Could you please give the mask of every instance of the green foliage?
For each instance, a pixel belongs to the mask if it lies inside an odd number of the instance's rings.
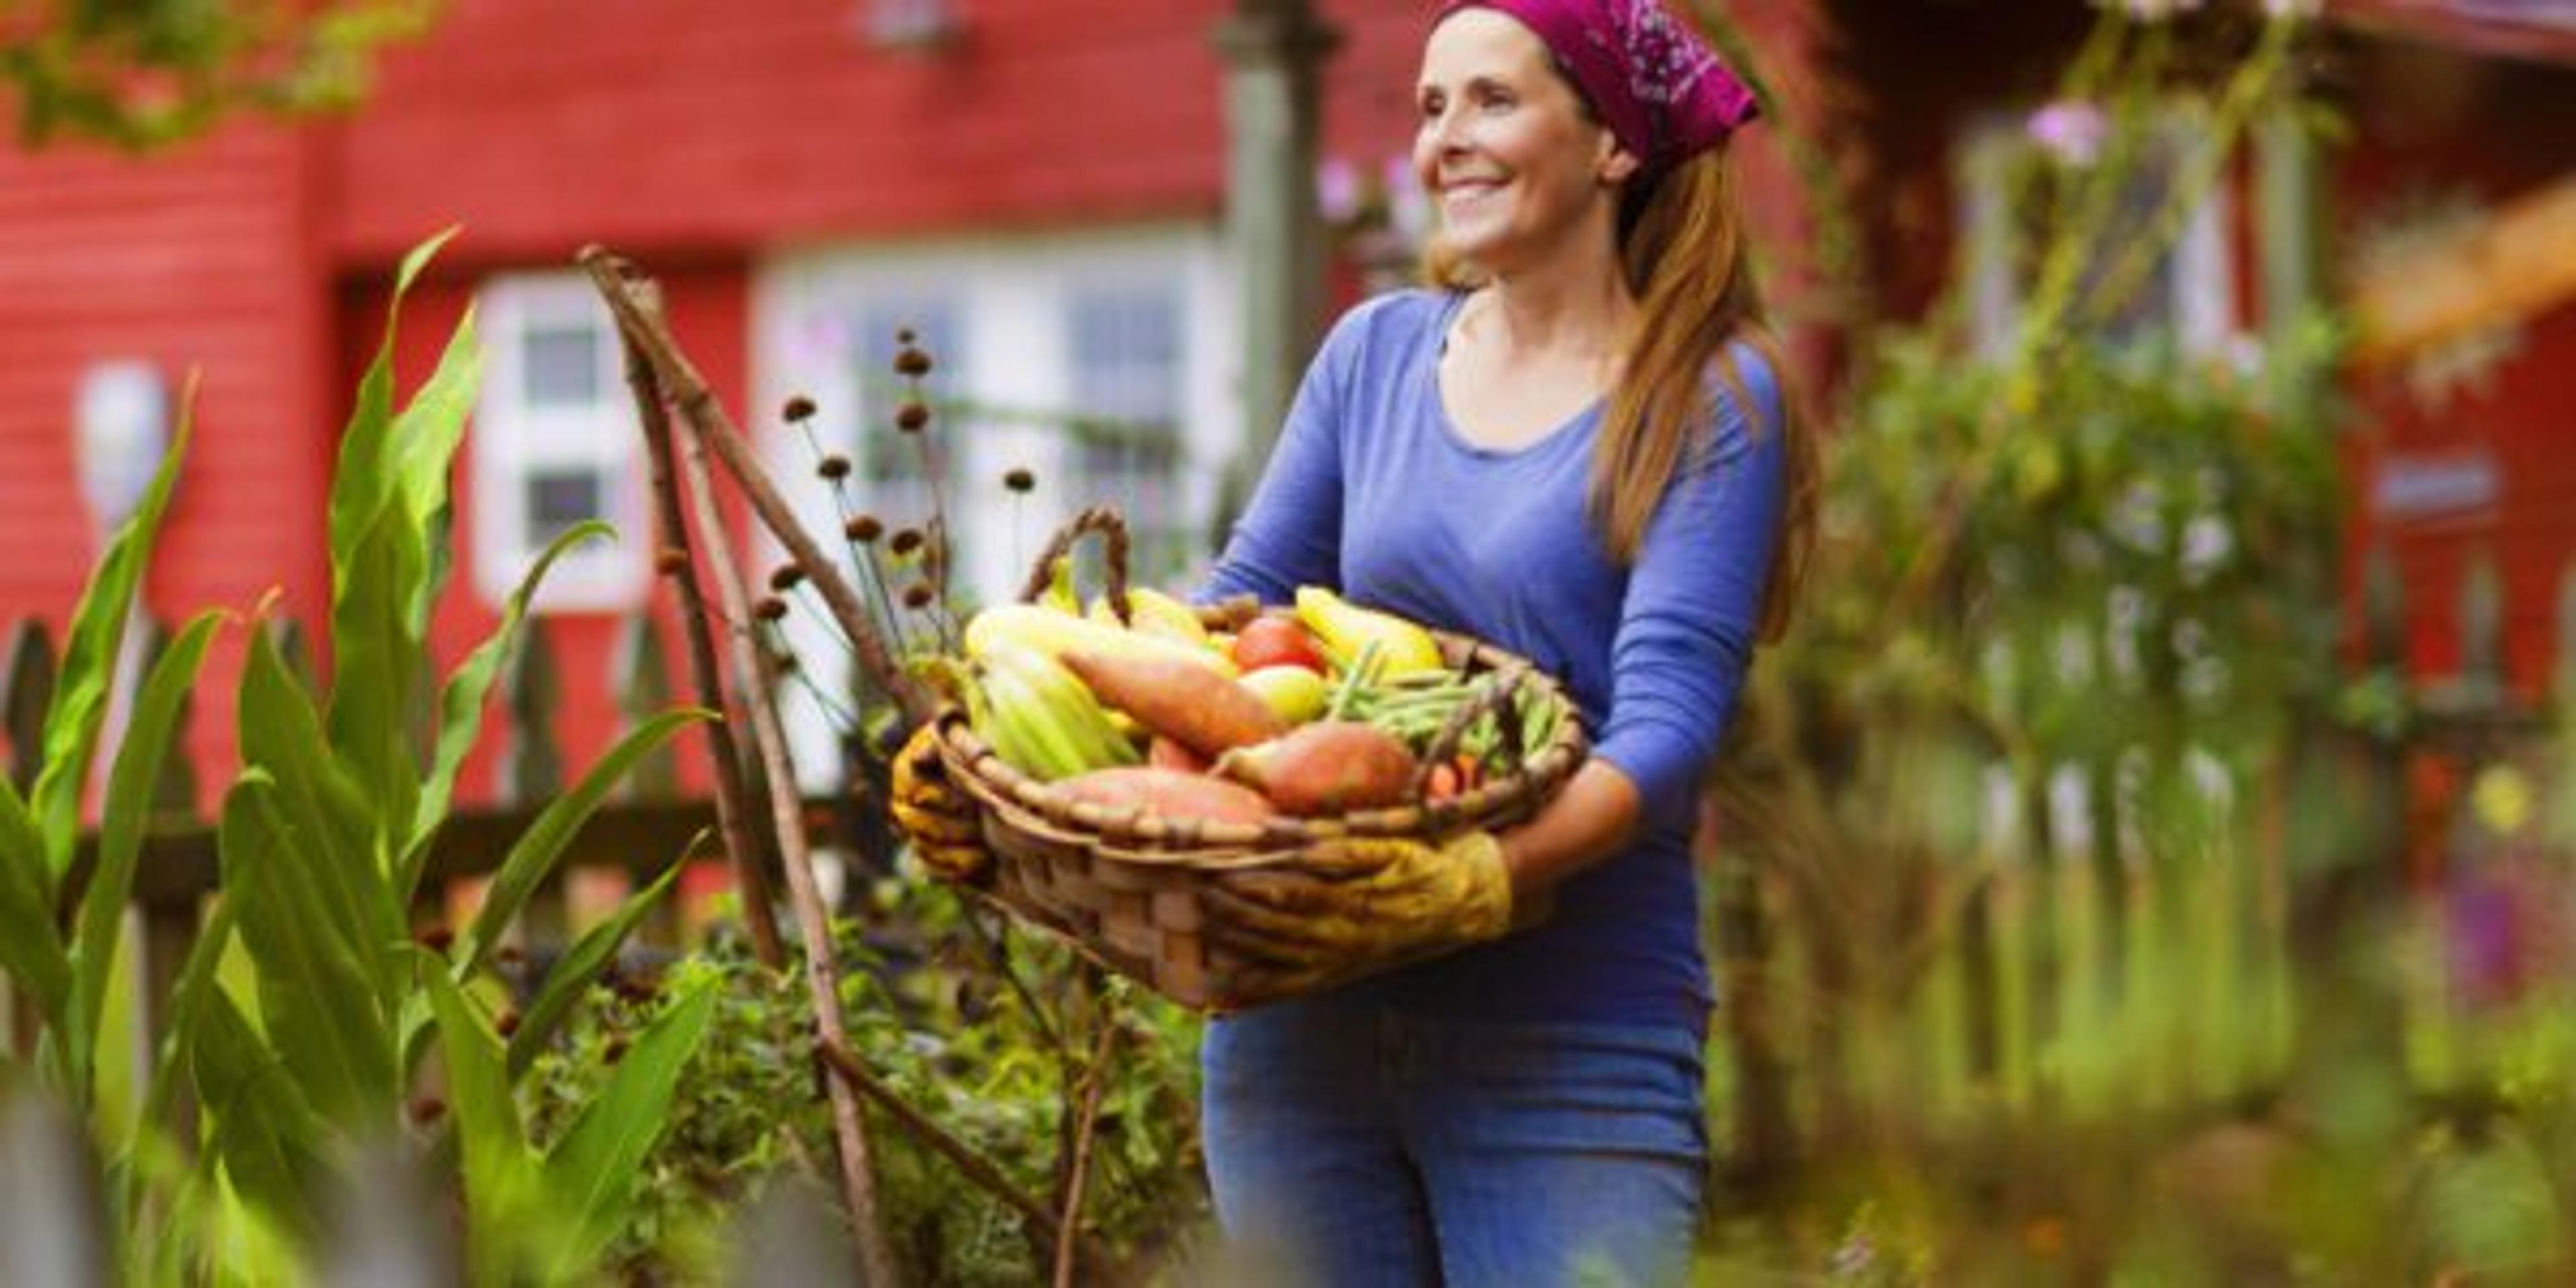
[[[2287,109],[2295,24],[2215,15],[2195,35],[2107,9],[2058,94],[2102,112],[2101,148],[2083,158],[2039,156],[1993,175],[2016,220],[2001,254],[2020,309],[1972,338],[1964,286],[1922,322],[1852,337],[1867,355],[1831,429],[1819,558],[1801,622],[1756,676],[1742,742],[1726,767],[1726,850],[1772,943],[1719,945],[1760,962],[1759,1012],[1720,1085],[1769,1076],[1804,1148],[1795,1200],[1723,1263],[1853,1282],[2301,1282],[2564,1265],[2567,1248],[2538,1234],[2570,1210],[2566,1187],[2534,1181],[2566,1163],[2563,1108],[2495,1097],[2497,1085],[2565,1085],[2575,1064],[2526,1026],[2440,1035],[2457,1004],[2445,967],[2401,1019],[2390,977],[2456,950],[2394,934],[2395,908],[2363,907],[2358,870],[2390,852],[2368,825],[2385,806],[2328,751],[2402,729],[2408,697],[2390,676],[2352,686],[2341,661],[2340,447],[2328,429],[2340,329],[2323,317],[2272,327],[2259,351],[2194,352],[2142,325],[2135,297],[2264,114]],[[2196,85],[2194,40],[2216,33],[2225,73]],[[2199,127],[2189,145],[2157,155],[2179,117]],[[2408,1052],[2344,1042],[2404,1031]]]
[[[208,614],[191,624],[148,674],[113,766],[103,806],[115,820],[102,837],[99,863],[76,919],[67,928],[55,919],[79,837],[81,796],[92,772],[128,623],[184,458],[192,421],[187,415],[134,512],[117,526],[74,611],[62,669],[44,721],[37,775],[26,797],[0,779],[0,967],[39,1015],[51,1091],[85,1112],[96,1102],[96,1045],[109,977],[113,974],[124,894],[130,887],[140,838],[180,710],[220,619]]]
[[[326,0],[318,4],[212,4],[197,0],[14,0],[8,11],[9,41],[0,47],[0,86],[14,91],[21,139],[31,146],[79,138],[135,149],[164,145],[199,134],[240,109],[295,114],[348,107],[365,91],[373,59],[382,47],[420,35],[443,6],[440,0]]]
[[[838,933],[851,1050],[899,1096],[1000,1167],[1023,1192],[1047,1201],[1062,1146],[1068,1072],[1055,1015],[1122,1025],[1096,1139],[1085,1216],[1121,1255],[1152,1257],[1195,1228],[1205,1207],[1195,1133],[1196,1020],[1114,982],[1095,999],[1085,992],[1084,973],[1060,950],[1019,945],[1026,998],[995,973],[949,895],[931,886],[887,883],[864,924],[844,923]],[[621,971],[537,1064],[543,1120],[561,1118],[638,1046],[633,1030],[661,991],[712,986],[717,998],[712,1031],[672,1108],[668,1135],[644,1165],[650,1180],[625,1216],[617,1254],[637,1274],[711,1275],[718,1232],[736,1206],[832,1151],[828,1107],[816,1088],[810,1001],[802,974],[770,975],[739,941],[725,938],[669,968],[658,981],[637,970]],[[1047,1274],[1016,1214],[883,1114],[872,1113],[870,1138],[889,1236],[914,1281],[965,1285],[1041,1282]]]

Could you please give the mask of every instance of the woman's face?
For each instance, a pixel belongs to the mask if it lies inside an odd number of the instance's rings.
[[[1571,86],[1555,71],[1544,44],[1519,22],[1493,9],[1471,8],[1459,11],[1436,26],[1426,44],[1417,90],[1419,121],[1413,156],[1418,177],[1441,211],[1441,235],[1451,250],[1490,273],[1505,275],[1540,264],[1582,236],[1608,237],[1615,209],[1616,183],[1634,170],[1635,162],[1587,112]]]

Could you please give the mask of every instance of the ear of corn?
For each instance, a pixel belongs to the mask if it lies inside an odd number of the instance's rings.
[[[1051,782],[1095,769],[1138,763],[1140,758],[1132,744],[1116,730],[1106,710],[1074,674],[1043,652],[1004,643],[990,647],[978,661],[976,686],[970,691],[969,720],[1005,762],[1039,780]]]

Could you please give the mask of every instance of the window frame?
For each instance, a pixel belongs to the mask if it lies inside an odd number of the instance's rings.
[[[2018,243],[2010,180],[2015,164],[2045,150],[2029,133],[2029,112],[1991,111],[1974,116],[1963,126],[1952,164],[1962,272],[1968,286],[1971,330],[1980,352],[1992,357],[2010,351],[2029,297],[2026,284],[2015,280]],[[2242,330],[2240,268],[2231,249],[2230,232],[2237,221],[2235,179],[2224,169],[2184,225],[2165,258],[2168,276],[2164,297],[2155,302],[2154,332],[2188,354],[2207,357],[2228,354],[2247,342]],[[2180,100],[2160,106],[2144,143],[2162,156],[2169,177],[2180,178],[2205,159],[2206,131],[2197,106]]]
[[[650,586],[649,526],[638,429],[624,379],[614,323],[585,279],[574,273],[529,273],[491,277],[478,290],[485,372],[468,441],[472,468],[470,576],[484,603],[503,606],[554,534],[534,531],[530,490],[542,472],[588,473],[599,479],[599,517],[617,527],[617,539],[580,542],[551,566],[531,610],[548,613],[609,613],[629,611],[645,604]],[[542,333],[579,329],[593,337],[589,398],[554,404],[529,397],[528,342]]]

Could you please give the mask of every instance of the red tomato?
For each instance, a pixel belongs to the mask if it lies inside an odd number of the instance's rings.
[[[1269,666],[1294,665],[1322,674],[1328,671],[1328,663],[1321,646],[1302,624],[1283,616],[1262,616],[1245,625],[1236,635],[1230,655],[1237,667],[1246,672]]]

